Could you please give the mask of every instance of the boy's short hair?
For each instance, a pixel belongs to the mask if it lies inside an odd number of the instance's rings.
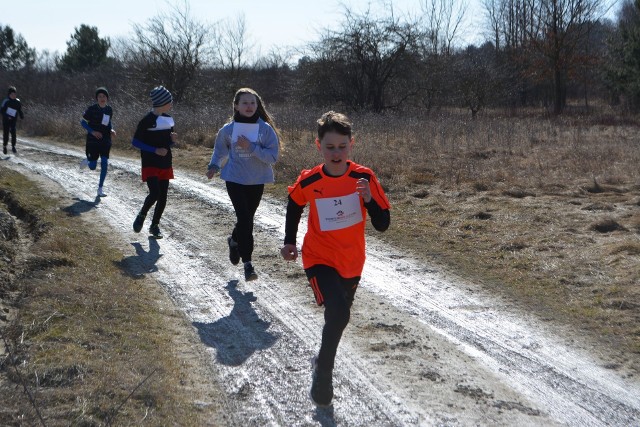
[[[318,138],[322,139],[327,132],[335,132],[342,135],[347,135],[350,139],[352,135],[352,125],[348,117],[344,114],[332,111],[328,111],[322,115],[320,119],[317,120],[318,126]]]

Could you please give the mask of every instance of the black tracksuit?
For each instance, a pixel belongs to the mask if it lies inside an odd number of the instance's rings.
[[[24,119],[21,103],[19,99],[12,99],[8,97],[1,103],[0,112],[2,114],[3,128],[3,145],[7,146],[9,139],[9,135],[11,135],[11,143],[14,148],[16,144],[16,125],[18,116],[22,119]]]

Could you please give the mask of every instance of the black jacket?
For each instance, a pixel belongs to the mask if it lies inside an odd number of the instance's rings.
[[[14,99],[7,97],[2,103],[0,110],[1,115],[2,113],[3,122],[10,122],[16,120],[18,116],[22,119],[24,119],[24,114],[23,114],[20,100],[18,98]],[[12,110],[16,112],[13,115],[9,114]]]

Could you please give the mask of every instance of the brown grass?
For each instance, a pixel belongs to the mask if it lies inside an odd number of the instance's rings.
[[[171,307],[166,297],[148,279],[133,280],[120,267],[123,254],[108,246],[108,240],[78,218],[70,218],[40,192],[38,187],[19,175],[0,168],[0,187],[6,205],[18,206],[40,223],[47,224],[47,231],[36,240],[28,232],[19,247],[15,247],[13,263],[21,266],[16,272],[11,264],[0,261],[0,268],[8,282],[0,286],[0,293],[5,301],[9,298],[19,310],[19,315],[1,334],[9,345],[10,354],[0,366],[10,382],[0,380],[0,391],[3,409],[0,413],[0,425],[36,425],[41,415],[47,425],[135,425],[142,422],[153,425],[202,425],[203,419],[213,415],[195,407],[193,391],[185,392],[184,381],[188,376],[189,363],[182,362],[175,349],[185,345],[185,340],[176,342],[175,325],[187,324],[186,320]],[[30,402],[24,389],[35,398],[35,403]]]

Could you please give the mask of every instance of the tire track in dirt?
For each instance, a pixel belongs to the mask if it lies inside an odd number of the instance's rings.
[[[300,265],[285,265],[274,255],[283,235],[283,203],[264,200],[258,212],[256,232],[267,242],[259,262],[274,265],[261,274],[259,284],[242,284],[238,269],[227,264],[225,247],[219,248],[231,226],[231,206],[221,185],[208,183],[202,178],[177,171],[162,228],[172,234],[159,243],[149,240],[145,259],[159,270],[153,274],[194,324],[228,387],[234,420],[249,425],[430,425],[436,423],[455,425],[488,423],[488,419],[473,415],[473,408],[457,414],[455,409],[434,409],[405,391],[401,384],[380,376],[355,341],[345,337],[336,370],[336,401],[332,410],[313,410],[306,395],[310,376],[308,361],[319,342],[319,311],[309,304]],[[434,331],[523,397],[550,415],[522,414],[520,424],[545,425],[555,422],[571,425],[630,425],[640,417],[640,388],[637,381],[622,378],[596,364],[586,353],[566,347],[560,340],[549,336],[540,322],[473,293],[466,285],[398,254],[369,238],[367,263],[363,275],[362,290],[390,304],[404,317],[400,323],[415,319],[428,330]],[[59,182],[72,196],[92,200],[97,180],[96,174],[83,174],[70,165],[80,159],[80,152],[22,140],[33,151],[34,161],[28,152],[10,160]],[[96,206],[114,228],[126,239],[133,236],[129,226],[147,190],[139,181],[138,162],[114,158],[106,187],[119,189]],[[497,418],[497,424],[515,418]]]

